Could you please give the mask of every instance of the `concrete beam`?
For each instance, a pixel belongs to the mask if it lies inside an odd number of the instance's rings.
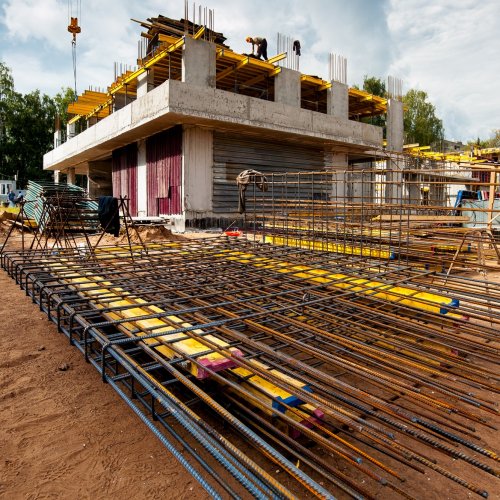
[[[302,142],[315,143],[320,147],[341,147],[345,151],[365,151],[378,147],[382,141],[382,128],[294,107],[212,88],[204,88],[173,80],[168,80],[129,105],[105,118],[44,156],[44,169],[60,169],[77,165],[82,162],[96,160],[111,154],[113,150],[144,138],[177,124],[195,125],[274,137],[280,140],[292,140]]]

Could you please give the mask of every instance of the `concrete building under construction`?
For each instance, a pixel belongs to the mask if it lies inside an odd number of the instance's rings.
[[[67,141],[62,142],[62,132],[56,132],[56,148],[44,156],[44,168],[67,174],[68,182],[73,182],[76,174],[88,175],[88,190],[92,196],[107,194],[128,196],[132,216],[143,218],[163,215],[174,216],[181,227],[186,220],[230,216],[237,210],[238,193],[235,178],[244,169],[253,169],[263,172],[342,170],[355,169],[383,147],[383,128],[367,123],[369,117],[387,113],[387,150],[403,151],[403,108],[399,92],[394,92],[394,98],[384,99],[350,87],[346,83],[346,60],[337,56],[330,56],[329,81],[297,71],[299,55],[283,53],[264,61],[234,52],[226,45],[224,36],[209,27],[159,16],[140,24],[147,29],[139,45],[138,68],[121,71],[115,66],[116,78],[106,92],[85,91],[68,109],[71,119],[67,128]]]

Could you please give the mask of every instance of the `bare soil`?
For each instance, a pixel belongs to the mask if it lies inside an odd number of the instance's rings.
[[[85,498],[178,499],[207,497],[193,478],[163,446],[111,388],[102,383],[97,372],[68,341],[4,271],[0,270],[0,377],[0,498],[11,499]]]

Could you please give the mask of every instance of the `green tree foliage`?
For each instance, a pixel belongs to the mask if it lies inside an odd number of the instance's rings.
[[[74,90],[69,87],[61,88],[61,91],[54,96],[54,103],[56,107],[57,113],[61,120],[61,125],[64,130],[67,123],[68,119],[67,109],[68,105],[76,100],[76,96]]]
[[[366,75],[364,75],[363,90],[371,94],[381,97],[387,97],[387,94],[385,81],[380,78],[374,77],[369,77]]]
[[[373,95],[385,98],[387,97],[387,94],[385,81],[380,78],[374,77],[369,77],[366,75],[364,75],[363,90]],[[386,115],[378,115],[373,117],[366,119],[366,122],[383,128],[384,137],[386,137]]]
[[[492,131],[492,135],[489,139],[485,141],[485,143],[484,147],[489,148],[493,148],[500,147],[500,129],[497,129]]]
[[[410,89],[402,99],[406,108],[404,116],[405,141],[407,144],[418,143],[422,146],[432,145],[433,148],[439,149],[444,138],[444,130],[442,120],[437,117],[435,107],[427,100],[428,96],[426,92],[414,89]]]
[[[0,177],[14,178],[17,174],[19,186],[25,186],[29,179],[37,180],[51,178],[52,173],[43,171],[43,155],[52,149],[55,118],[57,114],[61,114],[65,125],[67,104],[75,98],[72,89],[63,89],[53,99],[37,90],[24,95],[15,91],[14,84],[10,69],[0,61]]]

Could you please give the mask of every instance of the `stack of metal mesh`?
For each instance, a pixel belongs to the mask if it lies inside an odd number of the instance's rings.
[[[27,218],[36,223],[40,232],[49,233],[74,232],[94,232],[99,228],[98,213],[98,204],[89,198],[85,190],[76,185],[68,184],[58,184],[51,182],[39,182],[29,181],[25,198],[24,210]]]

